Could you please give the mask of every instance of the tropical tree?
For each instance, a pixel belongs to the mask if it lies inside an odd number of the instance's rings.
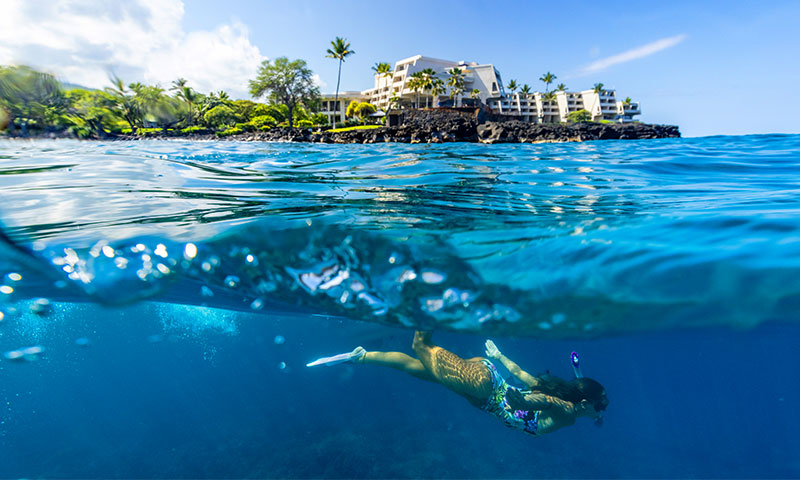
[[[546,84],[546,93],[549,92],[549,85],[554,82],[554,80],[558,77],[550,72],[548,72],[538,79]]]
[[[420,108],[420,93],[424,88],[425,90],[426,80],[422,72],[416,72],[412,74],[407,82],[407,87],[411,90],[416,93],[416,108]]]
[[[206,124],[214,128],[223,128],[235,124],[239,119],[233,109],[225,105],[219,105],[214,107],[204,114],[204,120]]]
[[[53,75],[36,71],[26,66],[11,67],[0,67],[0,108],[9,112],[12,121],[11,126],[18,122],[22,129],[23,135],[27,135],[28,124],[43,126],[48,120],[64,112],[66,104],[59,84]]]
[[[567,87],[564,83],[561,83],[557,85],[556,88],[557,91],[566,91]]]
[[[176,99],[165,95],[163,90],[160,86],[142,84],[137,82],[129,85],[129,87],[135,94],[133,100],[137,106],[138,114],[139,115],[138,122],[140,126],[144,127],[146,122],[150,122],[155,124],[165,130],[171,125],[176,124],[180,116],[180,102]]]
[[[519,87],[515,79],[511,79],[513,80],[510,80],[507,86],[508,89],[511,90],[513,96],[517,88],[519,88]]]
[[[567,121],[571,123],[586,122],[591,121],[591,113],[584,109],[581,109],[576,111],[572,112],[567,115]]]
[[[436,99],[442,94],[446,91],[445,82],[441,79],[436,77],[432,77],[430,83],[430,89],[432,98],[431,105],[433,108],[433,99]]]
[[[527,99],[529,96],[531,92],[531,87],[527,84],[523,84],[523,85],[520,90],[521,94]]]
[[[307,66],[306,61],[299,59],[290,62],[287,57],[280,57],[275,59],[274,63],[269,60],[264,61],[260,67],[256,79],[249,81],[250,91],[253,98],[259,98],[266,95],[271,102],[285,106],[287,110],[287,118],[289,126],[293,126],[293,114],[296,108],[300,106],[312,104],[318,101],[319,95],[319,88],[315,85],[312,77],[313,73]]]
[[[594,88],[593,88],[595,93],[601,93],[602,89],[603,89],[604,85],[603,83],[596,83],[595,85],[594,83]]]
[[[396,94],[398,93],[393,93],[391,97],[390,97],[388,101],[387,112],[397,107],[398,101],[399,103],[400,97]]]
[[[140,115],[139,109],[139,105],[134,99],[134,92],[127,89],[122,79],[113,74],[111,79],[112,87],[106,87],[105,91],[111,95],[115,103],[117,109],[121,115],[129,125],[133,133],[137,129],[135,124]]]
[[[622,103],[625,105],[630,105],[632,103],[632,99],[630,97],[626,97],[623,101]]]
[[[170,91],[180,91],[187,86],[188,82],[185,78],[179,77],[179,78],[173,81],[172,83],[172,87],[170,87]]]
[[[327,49],[327,53],[326,58],[330,58],[337,59],[339,63],[338,68],[337,84],[335,96],[335,101],[334,105],[338,105],[338,94],[340,85],[341,71],[341,67],[346,57],[347,57],[355,53],[350,47],[350,43],[341,37],[336,37],[335,40],[331,41],[331,48]],[[334,115],[333,127],[336,128],[336,119]]]
[[[431,90],[434,84],[434,80],[436,73],[432,68],[426,68],[421,71],[423,80],[423,90]],[[428,106],[428,97],[426,97],[426,109]]]
[[[460,68],[454,67],[446,72],[450,75],[448,79],[448,85],[451,89],[450,91],[450,95],[454,100],[454,106],[456,106],[456,97],[460,96],[464,91],[465,87],[464,72]]]
[[[476,88],[477,89],[473,89],[470,93],[470,97],[473,99],[476,99],[480,97],[480,90]]]
[[[371,68],[376,74],[382,76],[387,77],[391,76],[392,72],[392,68],[390,64],[386,62],[378,62]]]
[[[195,104],[199,99],[199,94],[190,87],[186,86],[184,85],[177,88],[175,96],[186,104],[187,112],[185,119],[185,124],[189,126],[193,125],[195,116]],[[171,90],[176,90],[176,87],[172,87]]]
[[[368,116],[376,112],[377,108],[373,105],[367,102],[359,102],[355,100],[351,101],[346,110],[346,117],[354,117],[358,116],[362,121]]]
[[[63,92],[68,105],[67,112],[61,124],[69,127],[74,133],[83,138],[91,136],[102,138],[106,136],[105,125],[112,126],[122,119],[116,112],[114,99],[109,93],[95,90],[74,89]]]
[[[555,92],[546,92],[546,93],[542,95],[542,99],[546,102],[554,103],[558,100],[557,99]]]

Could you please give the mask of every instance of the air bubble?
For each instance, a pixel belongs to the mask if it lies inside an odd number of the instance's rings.
[[[154,252],[154,254],[163,258],[166,258],[168,255],[168,253],[165,245],[161,244],[158,244]]]
[[[187,260],[191,260],[196,257],[197,253],[197,246],[192,243],[187,243],[184,249],[184,256]]]
[[[238,276],[233,275],[229,275],[224,279],[224,283],[227,287],[232,288],[236,288],[239,284],[240,280]]]
[[[213,297],[214,295],[213,291],[207,286],[203,285],[201,288],[201,295],[205,297]]]
[[[278,364],[278,368],[282,370],[286,369],[287,365],[285,362],[281,362]]]
[[[12,272],[13,273],[10,273],[6,276],[11,280],[17,282],[21,280],[22,278],[22,276],[20,274]]]
[[[260,310],[263,308],[264,304],[263,300],[262,300],[258,298],[251,302],[250,307],[253,310]]]
[[[51,305],[49,300],[45,298],[38,298],[33,301],[30,306],[30,311],[35,314],[42,316],[47,315],[51,310]]]
[[[279,345],[284,344],[285,342],[285,337],[284,337],[281,335],[276,335],[274,338],[274,344]]]

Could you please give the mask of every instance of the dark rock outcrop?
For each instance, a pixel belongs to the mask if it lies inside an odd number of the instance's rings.
[[[516,121],[508,122],[487,122],[477,127],[479,141],[486,143],[529,143],[604,140],[615,139],[646,139],[680,137],[678,126],[644,124],[640,123],[614,124],[608,124],[584,122],[572,124],[535,124]]]
[[[284,127],[223,137],[221,140],[293,142],[338,143],[382,143],[386,142],[411,143],[478,142],[485,143],[529,143],[582,141],[620,139],[645,139],[681,137],[677,126],[636,123],[619,124],[586,122],[571,124],[539,124],[516,121],[483,121],[488,115],[480,109],[433,109],[429,110],[410,110],[402,113],[402,124],[398,126],[373,128],[331,133],[327,131]],[[128,136],[116,137],[123,139],[154,138],[178,138],[192,140],[213,140],[219,138],[210,132],[200,132],[189,135],[173,132],[149,132],[146,137]]]

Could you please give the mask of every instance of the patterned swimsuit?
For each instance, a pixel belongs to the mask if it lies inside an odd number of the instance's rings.
[[[492,376],[492,382],[493,386],[491,395],[482,409],[497,417],[502,423],[511,428],[521,430],[531,435],[537,435],[539,410],[512,410],[506,400],[506,394],[509,389],[519,390],[514,387],[508,385],[504,379],[498,372],[493,363],[484,358],[483,362],[489,369]],[[523,390],[522,393],[528,393]]]

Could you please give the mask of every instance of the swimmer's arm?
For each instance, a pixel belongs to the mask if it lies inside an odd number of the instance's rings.
[[[537,410],[541,411],[550,410],[559,410],[566,414],[571,414],[574,410],[574,405],[570,402],[563,400],[559,398],[540,393],[532,393],[524,394],[517,390],[509,389],[506,398],[510,406],[516,410]]]
[[[486,340],[486,353],[489,358],[500,361],[506,369],[528,387],[534,387],[538,385],[538,379],[523,370],[514,362],[500,352],[491,340]]]

